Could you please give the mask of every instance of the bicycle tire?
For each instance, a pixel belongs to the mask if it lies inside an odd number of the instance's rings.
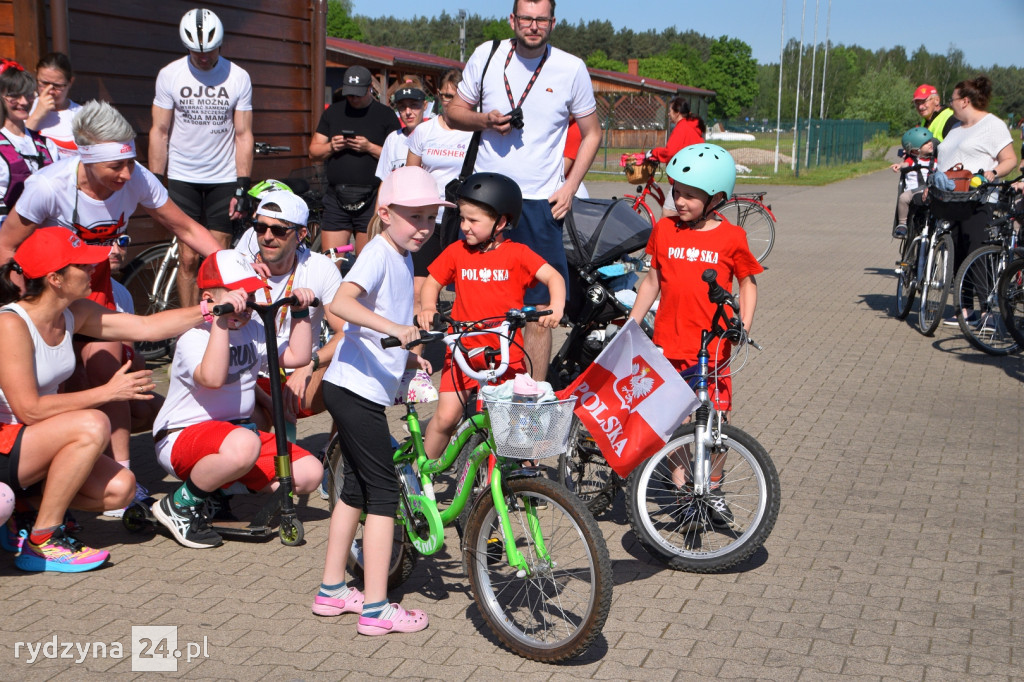
[[[171,246],[166,244],[147,249],[128,264],[124,272],[122,283],[131,295],[138,315],[148,315],[180,307],[176,281],[177,263],[168,268],[165,277],[168,281],[160,284],[160,293],[154,294],[162,262]],[[168,339],[163,341],[147,342],[135,342],[135,349],[145,360],[153,360],[165,355],[173,356],[176,339]]]
[[[731,425],[722,425],[722,442],[729,452],[714,457],[732,455],[723,472],[720,490],[725,496],[733,518],[732,527],[716,525],[709,511],[708,498],[696,496],[682,497],[683,493],[671,480],[676,461],[690,462],[689,449],[694,441],[696,432],[694,423],[679,428],[665,447],[634,470],[627,482],[627,518],[640,543],[651,555],[675,570],[703,573],[720,572],[741,563],[763,546],[775,524],[780,510],[781,492],[778,473],[766,450],[750,435]],[[688,524],[681,518],[690,506],[697,511]]]
[[[583,423],[574,414],[570,430],[566,451],[559,455],[558,468],[560,480],[567,489],[582,500],[592,515],[596,516],[604,512],[611,505],[618,490],[621,486],[622,480],[609,465]]]
[[[728,221],[743,228],[747,236],[748,247],[759,263],[763,262],[771,251],[774,244],[775,234],[775,222],[770,212],[758,201],[752,199],[740,197],[733,197],[722,204],[716,211]]]
[[[975,348],[993,356],[1005,356],[1018,351],[1020,347],[1009,331],[999,308],[998,299],[998,278],[1005,265],[1006,254],[1000,245],[987,245],[973,251],[962,264],[955,277],[953,302],[959,327],[970,344]],[[978,319],[977,324],[969,323],[963,313],[963,290],[966,283],[973,292],[972,301],[979,303],[976,312]]]
[[[998,285],[998,300],[1001,312],[1009,332],[1020,347],[1024,348],[1024,258],[1017,258],[1008,265],[1000,277]]]
[[[953,243],[951,235],[946,232],[934,245],[930,259],[929,271],[925,273],[920,299],[919,312],[919,329],[924,336],[932,336],[942,320],[953,276]]]
[[[416,561],[416,552],[405,537],[404,526],[396,521],[395,528],[395,537],[392,548],[392,556],[389,568],[387,585],[389,590],[394,589],[406,582],[411,575]],[[339,498],[344,476],[342,457],[339,438],[337,434],[331,439],[326,452],[327,468],[327,489],[329,509],[333,512]],[[353,543],[348,554],[347,567],[352,576],[361,581],[364,577],[364,567],[361,560],[362,535],[363,521],[360,520]]]
[[[631,204],[635,204],[634,210],[640,215],[646,217],[651,222],[652,228],[657,221],[652,211],[645,201],[640,201],[637,203],[637,195],[623,195],[623,199],[628,200]]]
[[[896,319],[903,320],[907,318],[913,306],[918,286],[917,278],[918,256],[921,243],[921,239],[914,239],[907,244],[901,261],[897,267],[897,286],[894,311]]]
[[[503,482],[515,544],[530,564],[531,573],[521,578],[508,563],[503,544],[511,539],[503,536],[492,495],[482,496],[471,512],[463,546],[463,556],[475,602],[491,630],[513,652],[528,659],[545,662],[561,661],[581,655],[600,634],[610,610],[614,580],[606,543],[593,517],[578,498],[554,481],[539,477],[509,479]],[[550,562],[541,558],[527,524],[523,499],[545,503],[536,513]]]

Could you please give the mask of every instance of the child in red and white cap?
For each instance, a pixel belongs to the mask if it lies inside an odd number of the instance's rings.
[[[273,435],[257,431],[251,422],[257,374],[266,351],[263,327],[252,320],[245,303],[252,293],[263,287],[263,283],[243,253],[226,249],[210,255],[200,268],[197,279],[205,322],[181,335],[176,347],[167,398],[154,423],[154,438],[159,463],[184,482],[176,491],[153,505],[152,512],[182,546],[197,548],[218,547],[223,539],[210,527],[207,500],[222,488],[239,481],[251,490],[268,492],[276,487],[274,463],[276,448]],[[300,367],[310,363],[312,336],[308,307],[315,297],[310,289],[296,288],[291,292],[300,302],[292,308],[289,342],[280,356],[282,367]],[[324,475],[321,463],[307,451],[290,444],[296,493],[312,493]],[[231,304],[236,311],[216,318],[207,311],[219,304]]]

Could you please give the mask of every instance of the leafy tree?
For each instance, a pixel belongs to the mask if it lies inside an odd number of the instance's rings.
[[[856,93],[850,97],[843,113],[843,118],[888,122],[892,134],[900,135],[909,128],[918,124],[920,118],[907,102],[907,93],[912,91],[914,87],[907,77],[900,74],[892,64],[888,64],[880,70],[865,73],[858,82]]]
[[[749,105],[755,98],[758,86],[756,62],[752,59],[750,46],[741,40],[723,36],[711,46],[710,57],[701,71],[699,81],[701,87],[716,90],[717,97],[710,103],[709,114],[715,117],[724,119],[736,117],[742,108]]]
[[[363,41],[364,36],[360,27],[351,17],[352,5],[352,0],[328,0],[328,7],[326,32],[328,36]]]
[[[616,60],[608,58],[603,50],[596,50],[589,55],[585,61],[587,66],[591,68],[622,72],[626,72],[628,67],[626,63]]]
[[[661,80],[679,84],[690,84],[692,80],[691,75],[683,64],[672,58],[664,55],[639,59],[639,75],[643,77]]]
[[[507,19],[495,19],[483,25],[482,33],[485,41],[492,41],[495,39],[502,40],[512,38],[515,34]]]

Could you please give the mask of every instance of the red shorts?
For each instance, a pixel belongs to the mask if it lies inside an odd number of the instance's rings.
[[[446,356],[439,391],[441,393],[472,389],[478,386],[477,381],[469,377],[458,367],[454,365],[450,351]],[[519,359],[510,363],[503,377],[511,379],[518,373],[527,374],[525,357],[520,357]]]
[[[259,376],[257,379],[257,385],[269,396],[271,391],[270,378],[265,376]],[[315,414],[304,409],[300,408],[299,412],[295,416],[298,418],[304,418],[312,416]],[[283,381],[282,386],[283,388]]]
[[[203,458],[219,451],[221,445],[225,439],[233,430],[246,427],[222,421],[211,421],[187,427],[178,435],[173,446],[170,460],[175,473],[183,481],[187,479],[195,465]],[[261,431],[257,433],[261,440],[261,448],[259,456],[252,469],[237,480],[249,489],[255,491],[262,490],[276,478],[275,459],[276,453],[276,436]],[[288,447],[292,462],[313,454],[289,442]],[[228,487],[232,482],[223,486]]]
[[[724,412],[731,410],[732,404],[732,397],[731,376],[721,376],[715,380],[713,368],[711,368],[711,373],[709,377],[708,386],[709,395],[716,410]],[[682,372],[687,369],[696,365],[696,362],[692,362],[684,360],[678,360],[669,358],[670,363],[677,371]]]

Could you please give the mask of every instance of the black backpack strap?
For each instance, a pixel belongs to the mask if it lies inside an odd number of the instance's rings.
[[[482,135],[483,130],[477,130],[473,134],[465,156],[463,165],[459,175],[460,184],[462,182],[472,174],[474,169],[478,150]],[[477,112],[482,112],[482,107],[485,76],[490,63],[500,44],[500,39],[493,39],[491,50],[482,72],[480,84],[480,90],[477,108]]]

